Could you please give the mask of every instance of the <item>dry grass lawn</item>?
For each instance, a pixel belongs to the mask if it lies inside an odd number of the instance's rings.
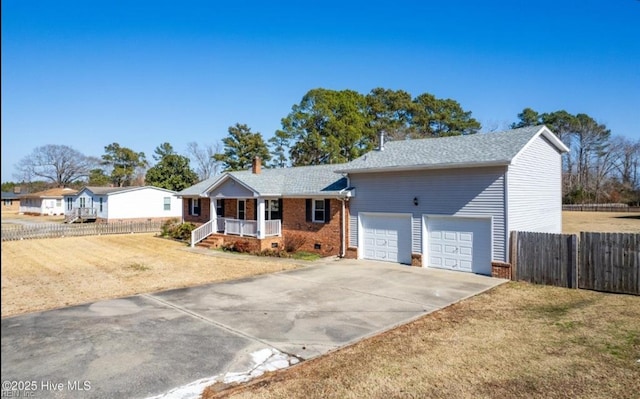
[[[578,234],[582,231],[589,232],[612,232],[635,233],[640,233],[640,213],[634,212],[593,212],[563,211],[563,232],[567,234]]]
[[[2,242],[1,307],[2,317],[56,308],[99,300],[233,279],[294,268],[296,264],[273,258],[255,258],[240,256],[224,257],[188,252],[186,244],[158,237],[153,234],[132,234],[44,239]]]

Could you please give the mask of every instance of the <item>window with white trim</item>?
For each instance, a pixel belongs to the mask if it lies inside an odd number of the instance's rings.
[[[326,219],[325,218],[325,212],[327,211],[325,208],[325,200],[323,199],[317,199],[313,200],[313,222],[320,222],[324,223]]]
[[[241,220],[245,220],[246,218],[246,200],[242,199],[238,199],[237,214],[237,219]]]
[[[190,211],[190,215],[195,216],[199,216],[200,214],[200,200],[199,198],[195,198],[190,200],[191,204]]]
[[[274,220],[281,219],[280,200],[276,199],[271,199],[269,200],[265,200],[265,220]]]
[[[170,211],[171,209],[171,197],[165,197],[163,198],[164,202],[164,211]]]

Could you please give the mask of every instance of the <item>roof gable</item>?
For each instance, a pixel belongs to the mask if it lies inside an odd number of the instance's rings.
[[[569,149],[545,126],[534,126],[498,132],[460,136],[411,140],[393,141],[385,144],[383,150],[374,150],[346,164],[338,171],[346,173],[361,173],[379,171],[427,169],[461,168],[468,167],[509,165],[535,137],[542,134],[561,152],[565,152]]]

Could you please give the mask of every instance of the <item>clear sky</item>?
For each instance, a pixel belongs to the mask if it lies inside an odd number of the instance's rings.
[[[292,108],[311,88],[350,89],[366,94],[375,87],[408,91],[413,97],[423,93],[456,100],[483,125],[483,131],[506,128],[526,106],[545,113],[563,109],[571,113],[586,113],[610,128],[613,134],[640,141],[640,0],[410,1],[284,1],[50,0],[2,0],[1,106],[2,110],[2,182],[14,181],[14,165],[37,147],[49,144],[65,144],[87,155],[100,157],[111,142],[145,153],[149,162],[156,147],[166,141],[184,155],[187,143],[214,144],[227,135],[229,126],[242,122],[269,139]]]

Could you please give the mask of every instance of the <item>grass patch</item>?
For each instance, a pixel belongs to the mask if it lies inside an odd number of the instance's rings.
[[[291,258],[298,260],[313,261],[320,259],[321,257],[319,254],[315,253],[307,252],[303,251],[299,251],[292,254],[291,253]]]
[[[145,265],[140,263],[133,263],[128,265],[124,268],[134,271],[139,272],[151,270],[151,267]]]
[[[640,389],[640,296],[620,295],[511,282],[428,315],[414,322],[288,369],[265,376],[235,390],[218,392],[206,389],[202,398],[287,398],[294,397],[317,398],[536,398],[637,398]]]

